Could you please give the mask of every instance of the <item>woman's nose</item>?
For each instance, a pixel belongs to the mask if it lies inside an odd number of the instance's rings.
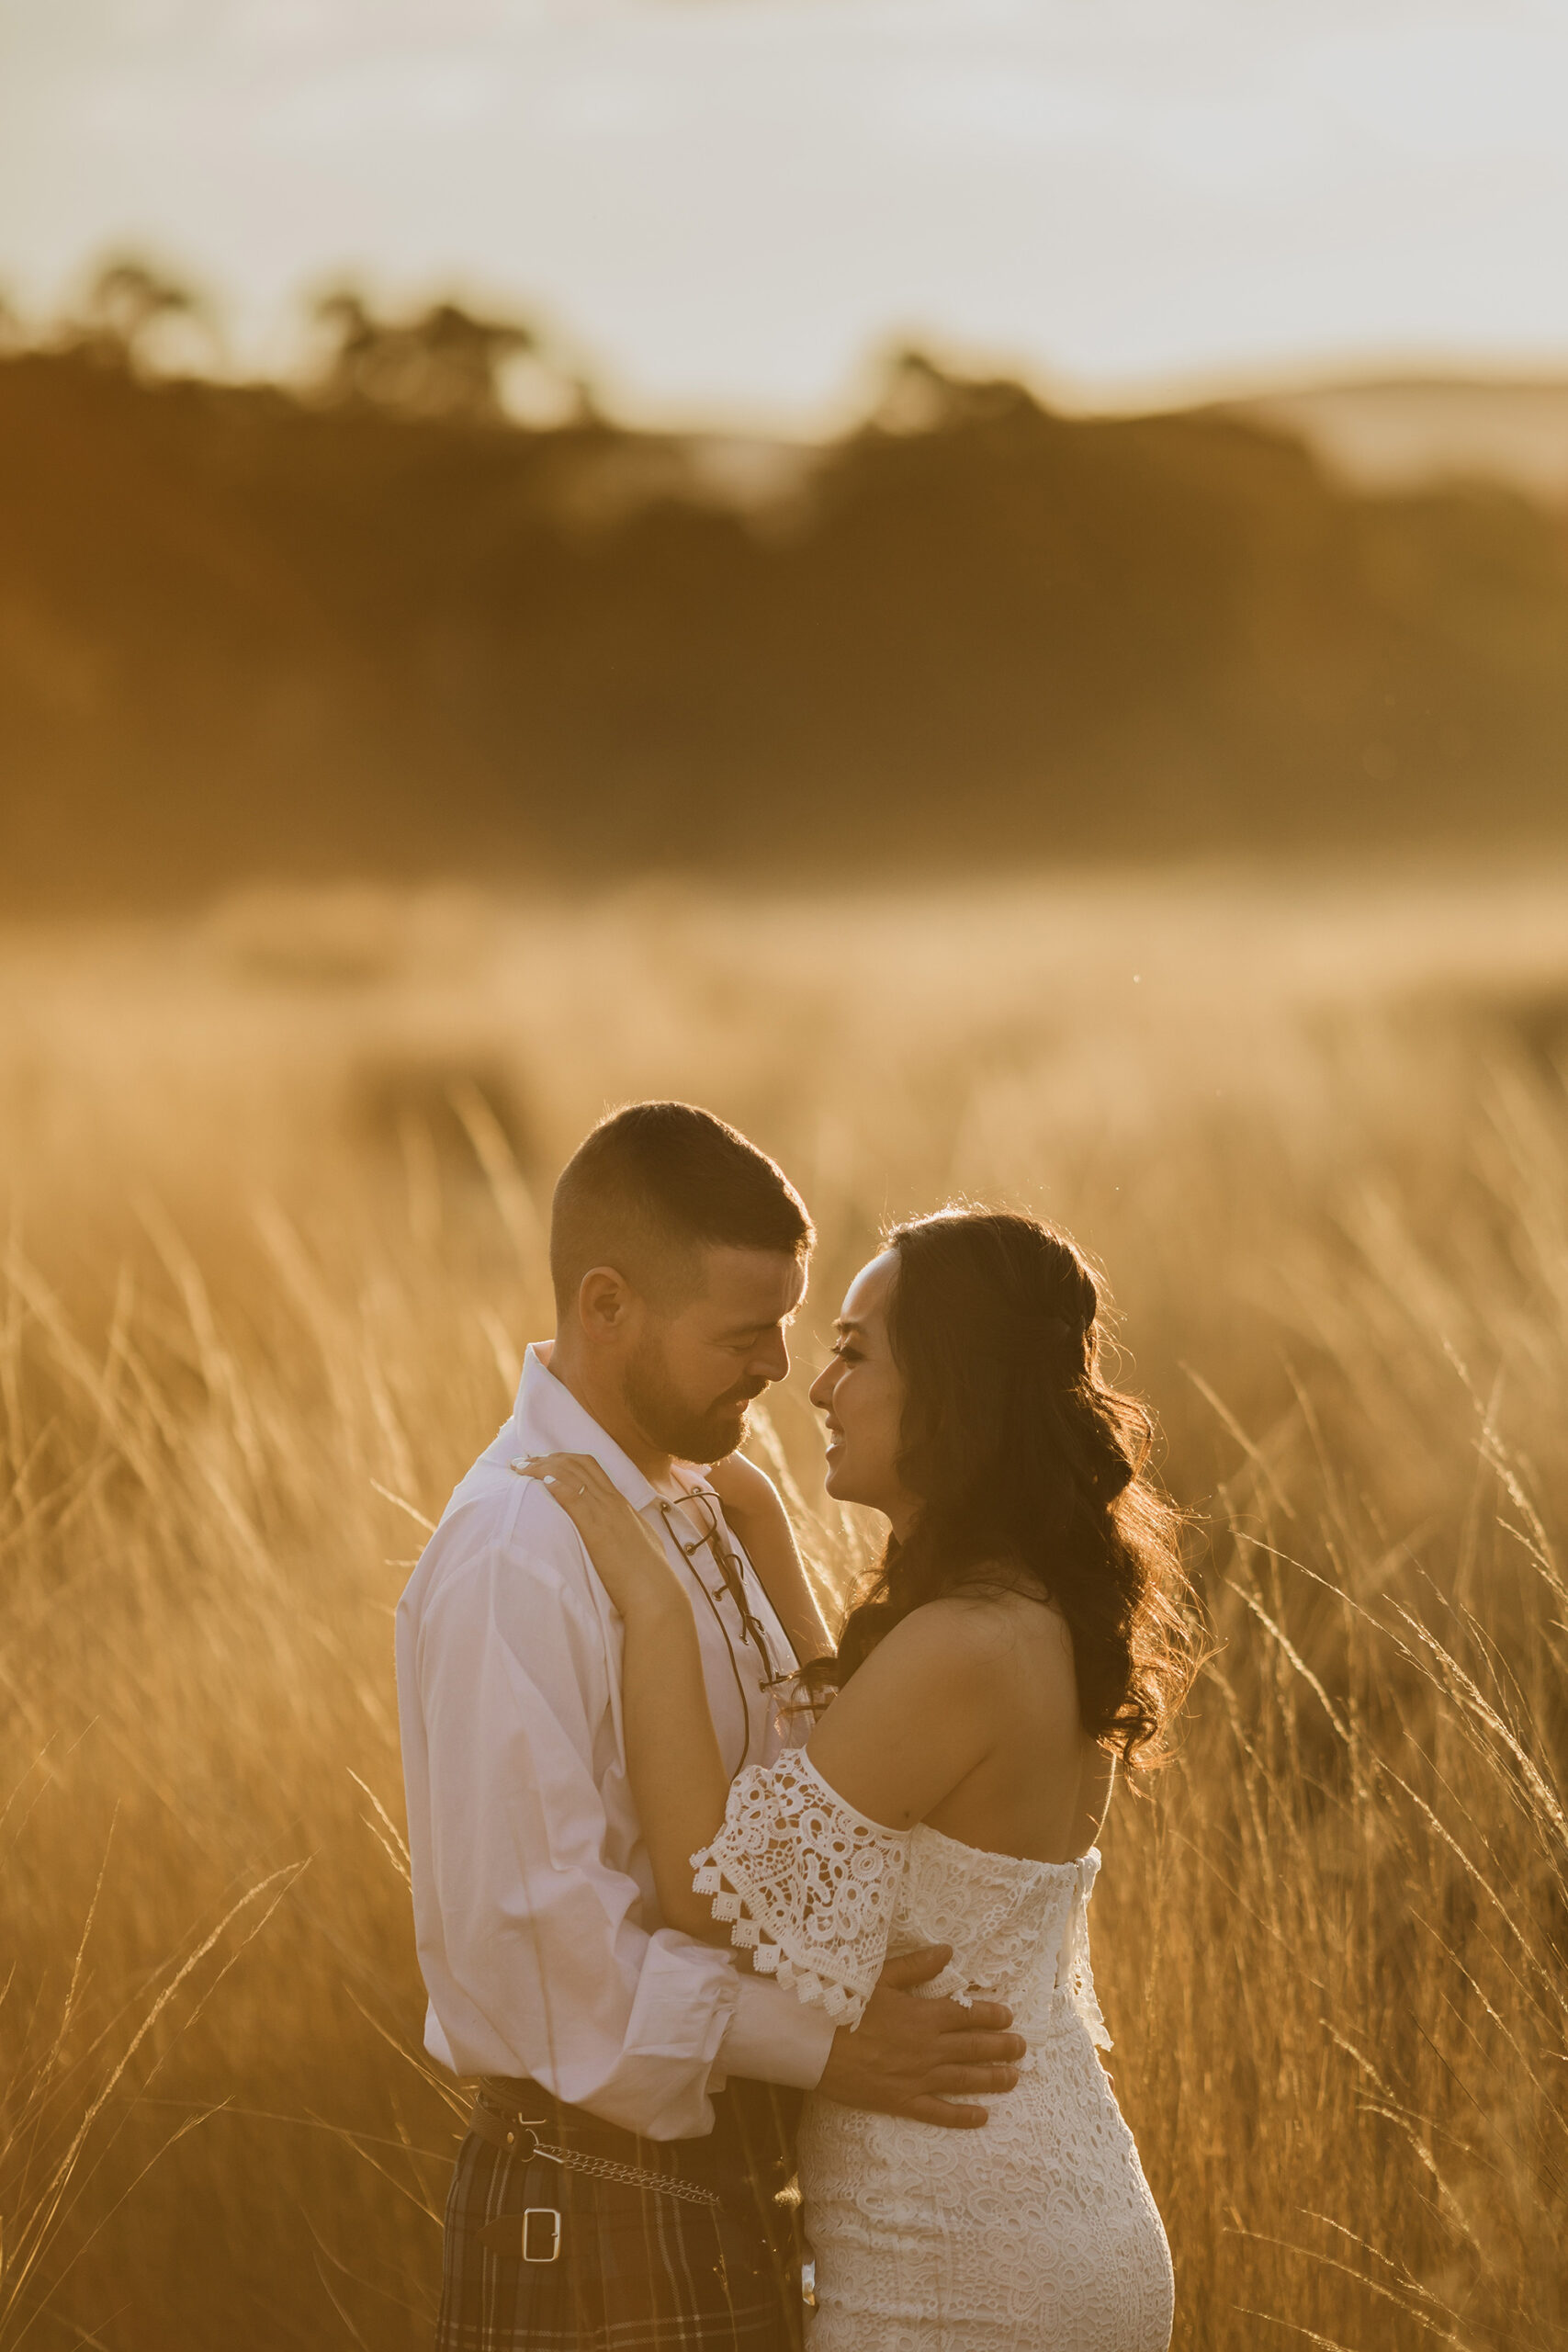
[[[830,1404],[839,1367],[835,1360],[829,1360],[812,1385],[808,1392],[809,1401],[819,1409],[826,1409]]]

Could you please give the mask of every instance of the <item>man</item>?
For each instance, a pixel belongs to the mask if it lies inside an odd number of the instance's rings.
[[[748,1404],[789,1370],[785,1331],[804,1295],[812,1231],[804,1206],[778,1168],[734,1131],[697,1108],[658,1102],[633,1105],[594,1129],[559,1178],[551,1217],[557,1338],[529,1350],[513,1416],[456,1490],[398,1611],[398,1673],[418,1949],[430,2001],[425,2044],[436,2060],[480,2085],[448,2201],[438,2352],[650,2352],[697,2346],[783,2352],[798,2338],[798,2305],[778,2265],[776,2190],[788,2176],[789,2099],[810,2086],[848,2104],[966,2127],[976,2119],[953,2098],[1009,2088],[1023,2048],[1004,2008],[915,1997],[948,1956],[940,1949],[891,1963],[853,2035],[726,1952],[663,1927],[627,1784],[619,1698],[620,1623],[565,1512],[513,1464],[547,1452],[590,1453],[660,1538],[690,1588],[713,1716],[730,1773],[779,1752],[778,1693],[796,1661],[783,1622],[802,1623],[796,1596],[766,1592],[694,1465],[728,1456],[743,1438]]]

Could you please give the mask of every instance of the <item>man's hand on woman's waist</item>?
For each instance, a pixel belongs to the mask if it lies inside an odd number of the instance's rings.
[[[818,2088],[820,2094],[846,2106],[904,2116],[945,2128],[974,2129],[987,2120],[985,2108],[955,2102],[1013,2090],[1027,2046],[1022,2037],[1010,2030],[1012,2011],[998,2002],[977,2001],[966,2007],[951,1998],[919,1997],[913,1988],[933,1980],[952,1958],[951,1947],[934,1946],[888,1962],[856,2028],[838,2030]]]

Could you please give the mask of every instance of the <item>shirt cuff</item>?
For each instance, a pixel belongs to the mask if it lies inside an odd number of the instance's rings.
[[[807,2090],[816,2087],[826,2066],[836,2027],[823,2008],[804,2005],[794,1992],[748,1973],[739,1975],[737,2004],[717,2052],[713,2088],[718,2088],[722,2078],[732,2075]]]

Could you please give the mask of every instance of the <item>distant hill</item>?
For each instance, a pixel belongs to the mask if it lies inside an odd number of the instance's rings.
[[[1467,483],[1510,487],[1533,499],[1568,506],[1568,379],[1474,379],[1408,377],[1332,382],[1230,403],[1223,413],[1302,437],[1335,476],[1354,490],[1379,492]]]
[[[623,434],[581,407],[555,430],[525,431],[494,413],[408,413],[367,394],[315,405],[275,389],[150,380],[85,347],[0,358],[0,902],[45,908],[175,899],[250,875],[615,872],[648,862],[804,871],[1568,833],[1568,532],[1555,510],[1495,487],[1355,495],[1278,422],[1213,412],[1126,420],[1062,420],[1010,383],[954,383],[910,357],[864,428],[818,454]]]

